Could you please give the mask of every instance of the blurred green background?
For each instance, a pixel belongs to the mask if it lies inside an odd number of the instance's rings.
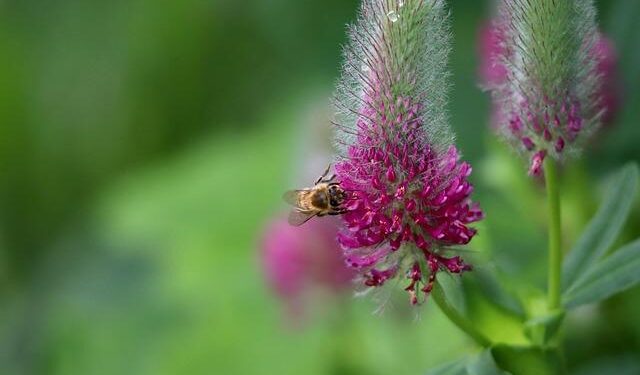
[[[353,299],[314,315],[301,330],[288,328],[280,301],[269,291],[260,268],[259,244],[265,222],[284,207],[279,196],[290,186],[306,150],[298,146],[305,137],[309,113],[324,113],[339,70],[346,23],[355,19],[358,1],[112,0],[0,0],[0,374],[324,374],[329,373],[414,374],[477,350],[429,302],[416,313],[405,305],[404,294],[387,313],[374,316],[375,302],[367,298]],[[488,97],[476,87],[476,32],[490,14],[490,1],[451,0],[454,46],[451,58],[452,80],[450,115],[462,152],[475,168],[476,198],[488,213],[476,245],[493,254],[488,267],[500,267],[506,274],[526,276],[543,287],[545,231],[539,189],[526,180],[524,162],[517,161],[490,135]],[[565,176],[567,243],[571,243],[597,206],[603,178],[626,161],[639,159],[640,57],[640,2],[633,0],[598,1],[600,23],[617,47],[624,103],[615,123],[599,134],[577,172]],[[595,358],[599,366],[619,365],[640,374],[640,292],[636,288],[603,304],[581,309],[570,322],[567,334],[570,368],[581,374],[579,368]],[[640,224],[637,206],[626,237],[638,237]]]

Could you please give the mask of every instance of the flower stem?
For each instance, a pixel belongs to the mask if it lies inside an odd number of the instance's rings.
[[[475,328],[472,322],[467,319],[448,302],[440,285],[436,283],[434,288],[431,293],[432,296],[440,309],[451,322],[475,341],[479,345],[483,347],[488,347],[491,345],[491,341]]]
[[[548,249],[548,257],[549,261],[548,268],[548,309],[551,311],[560,308],[561,282],[562,251],[561,246],[561,213],[557,173],[555,160],[551,157],[547,157],[544,163],[544,173],[546,186],[548,205],[549,236]]]

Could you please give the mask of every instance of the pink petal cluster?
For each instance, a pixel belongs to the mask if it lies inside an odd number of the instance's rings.
[[[314,292],[317,288],[321,288],[333,294],[338,294],[350,288],[354,273],[344,263],[341,249],[336,241],[339,225],[339,221],[332,218],[323,218],[323,220],[312,220],[299,227],[290,226],[285,217],[277,217],[270,222],[265,231],[261,245],[262,255],[261,262],[267,283],[271,288],[287,305],[291,314],[295,317],[299,317],[303,314],[306,300],[315,296]]]
[[[348,148],[348,157],[335,165],[337,175],[342,187],[350,192],[348,212],[342,216],[347,228],[339,233],[339,242],[345,250],[348,264],[361,271],[366,286],[380,286],[403,271],[410,282],[407,288],[414,304],[419,302],[416,293],[419,289],[426,294],[430,293],[437,272],[441,270],[456,273],[471,269],[459,257],[447,258],[439,254],[442,249],[450,246],[467,244],[477,232],[468,225],[481,219],[482,213],[477,204],[471,203],[470,196],[473,188],[467,179],[471,172],[470,164],[460,161],[456,148],[452,146],[440,153],[425,140],[422,104],[415,104],[409,97],[398,97],[390,101],[382,87],[366,97],[357,126],[359,130],[356,142]]]

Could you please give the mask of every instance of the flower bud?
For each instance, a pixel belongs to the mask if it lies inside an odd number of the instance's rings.
[[[517,150],[530,158],[530,174],[540,174],[543,159],[548,156],[562,162],[567,156],[578,154],[589,137],[601,124],[602,120],[612,120],[617,106],[613,69],[615,58],[611,45],[603,35],[597,31],[593,3],[585,0],[543,1],[539,0],[521,1],[502,0],[500,4],[497,18],[483,32],[480,43],[481,61],[481,84],[492,92],[494,113],[492,126]]]

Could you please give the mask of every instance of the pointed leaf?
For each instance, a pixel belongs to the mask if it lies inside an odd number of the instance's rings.
[[[604,201],[584,232],[568,255],[563,265],[563,289],[568,290],[598,259],[604,255],[616,239],[628,216],[637,189],[638,177],[638,169],[636,164],[629,164],[623,167],[608,190]]]
[[[454,275],[444,272],[440,272],[436,280],[436,286],[440,287],[447,302],[451,307],[460,313],[460,315],[467,317],[468,316],[466,296],[465,296],[460,275]]]
[[[441,309],[453,311],[465,325],[471,327],[478,337],[483,336],[492,341],[498,342],[521,343],[528,342],[522,333],[522,323],[525,318],[522,307],[518,312],[518,302],[506,292],[493,275],[482,270],[482,266],[474,267],[473,272],[466,272],[462,275],[453,275],[442,272],[438,275],[436,287],[433,295]],[[505,304],[499,300],[504,295]],[[487,277],[480,277],[481,272]],[[441,299],[440,292],[443,291]],[[498,325],[499,329],[495,329]]]
[[[566,307],[575,307],[583,304],[597,302],[640,283],[640,238],[621,248],[598,263],[586,274],[584,278],[567,292],[564,298]]]
[[[474,267],[474,270],[466,276],[470,283],[472,283],[477,286],[484,295],[494,304],[514,315],[520,317],[524,317],[525,314],[521,302],[507,290],[496,276],[491,272],[484,268],[478,267]]]
[[[461,329],[481,346],[486,346],[490,345],[490,340],[479,331],[468,317],[466,313],[466,304],[464,295],[460,283],[455,281],[452,276],[443,272],[437,279],[431,295],[443,313]]]

